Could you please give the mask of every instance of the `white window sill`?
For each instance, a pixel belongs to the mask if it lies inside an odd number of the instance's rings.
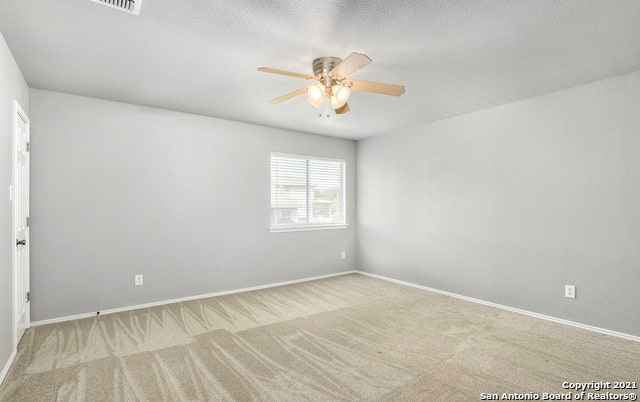
[[[294,225],[288,226],[284,225],[280,226],[273,226],[269,229],[271,233],[287,232],[303,231],[324,230],[341,229],[345,229],[349,226],[346,224],[311,224],[309,225]]]

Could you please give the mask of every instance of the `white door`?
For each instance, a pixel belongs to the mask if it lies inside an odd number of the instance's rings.
[[[14,288],[15,332],[14,347],[18,344],[25,331],[30,325],[29,280],[29,252],[30,248],[29,227],[29,174],[30,128],[29,119],[16,101],[15,105],[14,144],[13,189],[13,220],[15,245],[13,258],[14,266],[13,276],[14,280]]]

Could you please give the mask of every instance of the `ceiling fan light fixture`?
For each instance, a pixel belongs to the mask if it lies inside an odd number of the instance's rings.
[[[334,57],[324,57],[316,58],[312,64],[314,75],[303,74],[289,71],[265,67],[258,68],[259,71],[317,81],[312,85],[306,86],[292,92],[271,100],[270,103],[280,103],[299,95],[307,93],[307,101],[319,110],[326,95],[329,99],[330,105],[336,114],[344,114],[350,110],[348,100],[352,90],[371,92],[386,95],[401,96],[405,91],[404,86],[377,82],[354,80],[347,77],[372,61],[370,58],[363,54],[352,52],[345,60]]]

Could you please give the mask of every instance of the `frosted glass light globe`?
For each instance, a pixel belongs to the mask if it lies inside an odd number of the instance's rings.
[[[343,105],[347,101],[350,95],[351,91],[350,87],[339,85],[335,85],[337,86],[334,86],[332,91],[338,102],[342,103]]]
[[[310,99],[317,102],[318,101],[322,99],[324,95],[324,91],[322,87],[319,85],[311,85],[313,86],[309,86],[307,91]]]

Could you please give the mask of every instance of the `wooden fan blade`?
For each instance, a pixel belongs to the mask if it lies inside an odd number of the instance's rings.
[[[335,80],[341,80],[361,68],[373,61],[366,55],[353,52],[346,58],[329,72],[329,76]]]
[[[269,101],[269,103],[274,104],[280,103],[290,99],[296,96],[301,95],[307,92],[307,87],[304,87],[273,99]]]
[[[260,67],[256,70],[263,72],[271,73],[290,76],[307,79],[316,79],[316,77],[311,75],[292,72],[283,70],[270,68],[266,67]]]
[[[351,88],[353,90],[365,91],[388,95],[398,96],[402,95],[405,91],[405,87],[401,85],[389,84],[376,82],[357,80],[349,80],[347,83]]]
[[[344,105],[336,109],[334,109],[334,112],[337,114],[344,114],[350,111],[350,109],[348,103],[345,103]]]

